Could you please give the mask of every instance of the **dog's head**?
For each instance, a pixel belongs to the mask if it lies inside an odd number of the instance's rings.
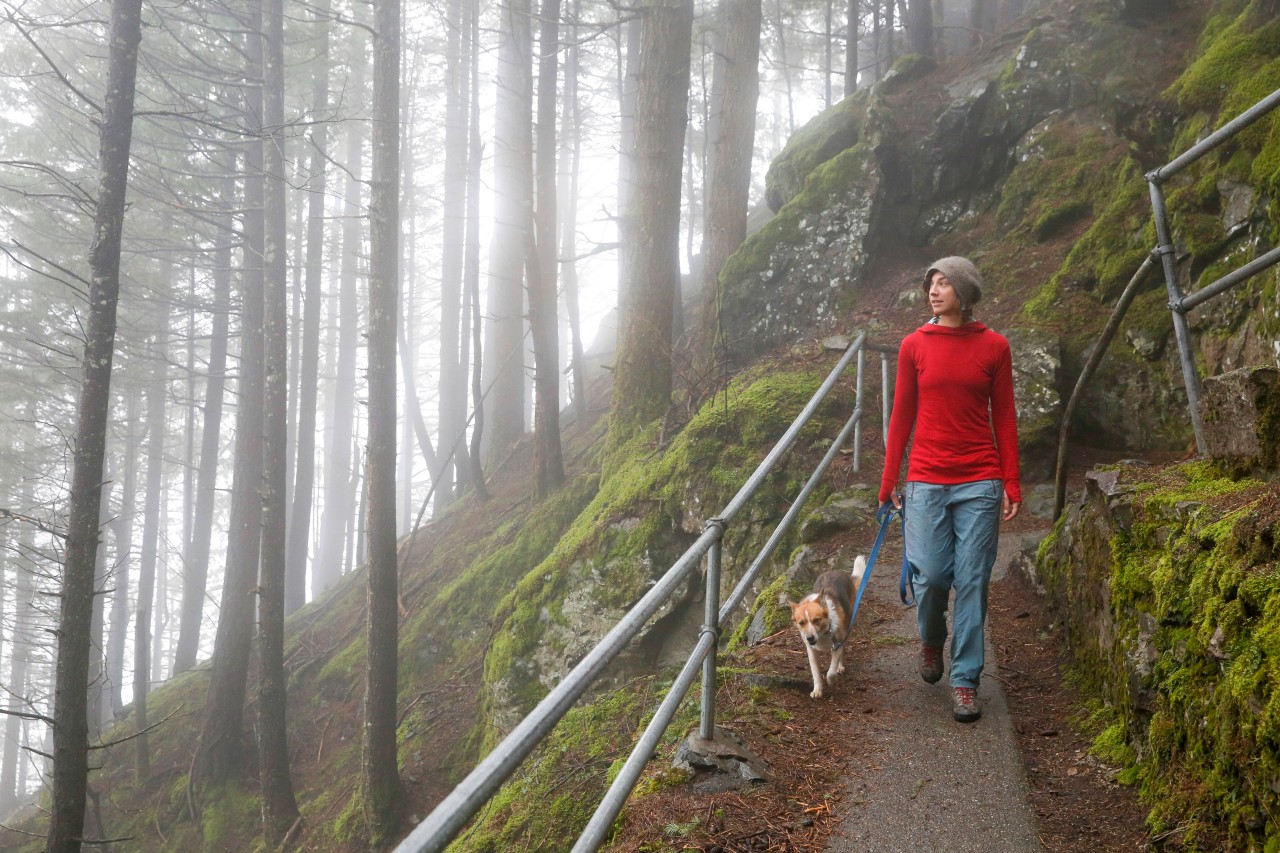
[[[828,633],[830,626],[830,619],[826,608],[820,600],[806,600],[799,603],[789,602],[792,612],[792,620],[806,643],[810,645],[817,645],[821,637]]]

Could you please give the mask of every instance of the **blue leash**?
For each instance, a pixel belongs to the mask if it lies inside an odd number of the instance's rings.
[[[906,597],[905,586],[910,570],[905,551],[905,515],[903,510],[895,508],[892,503],[885,503],[878,508],[876,517],[880,526],[861,579],[848,624],[851,628],[880,550],[894,516],[898,517],[902,525],[904,540],[904,551],[902,572],[900,580],[900,596],[906,605],[914,605],[914,600],[908,601]]]

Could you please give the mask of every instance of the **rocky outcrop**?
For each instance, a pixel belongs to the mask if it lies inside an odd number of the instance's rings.
[[[838,325],[850,310],[874,313],[886,300],[881,288],[867,304],[868,272],[907,257],[958,249],[980,260],[993,298],[1041,280],[1044,288],[999,329],[1032,329],[1056,340],[1034,345],[1041,381],[1020,388],[1019,410],[1034,414],[1023,430],[1031,435],[1056,431],[1053,397],[1070,387],[1114,300],[1151,247],[1151,212],[1143,171],[1171,159],[1214,126],[1251,102],[1224,67],[1266,55],[1278,24],[1265,24],[1260,2],[1213,7],[1215,35],[1173,87],[1165,74],[1195,11],[1188,6],[1180,25],[1162,4],[1139,0],[1119,4],[1088,1],[1045,5],[964,61],[938,67],[920,57],[904,57],[890,77],[834,106],[797,133],[769,171],[766,196],[778,215],[729,262],[720,281],[721,342],[732,363],[742,364],[823,324]],[[1135,306],[1081,407],[1073,434],[1091,442],[1140,449],[1180,449],[1191,443],[1189,416],[1163,288],[1155,277]],[[1268,200],[1274,177],[1255,166],[1250,174],[1224,157],[1184,174],[1167,187],[1179,247],[1178,266],[1183,291],[1194,291],[1266,249],[1274,224]],[[1190,319],[1205,374],[1276,361],[1280,349],[1280,312],[1274,311],[1275,273],[1267,274],[1196,310]],[[1256,137],[1244,143],[1274,161],[1280,144]],[[1039,243],[1060,247],[1043,253],[1048,269],[1022,259]],[[1039,354],[1052,352],[1057,363],[1050,381]]]
[[[1280,829],[1272,816],[1280,813],[1280,696],[1280,586],[1276,578],[1280,516],[1272,487],[1252,479],[1230,480],[1210,461],[1199,461],[1167,468],[1121,465],[1089,473],[1084,491],[1041,548],[1034,570],[1066,628],[1077,683],[1095,710],[1094,720],[1102,730],[1097,747],[1122,766],[1118,778],[1141,786],[1144,802],[1154,804],[1150,824],[1156,833],[1176,826],[1191,849],[1261,849]]]

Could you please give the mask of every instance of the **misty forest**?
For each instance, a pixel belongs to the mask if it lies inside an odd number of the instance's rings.
[[[914,289],[930,257],[977,252],[988,281],[990,324],[1013,329],[1015,363],[1049,352],[1044,407],[1018,378],[1025,481],[1049,480],[1063,402],[1110,307],[1154,243],[1142,174],[1280,85],[1280,37],[1273,0],[635,0],[192,0],[188,2],[3,0],[0,43],[0,829],[0,848],[18,850],[371,850],[393,848],[650,587],[794,418],[836,356],[798,354],[820,336],[868,330],[890,347],[923,318]],[[583,738],[543,747],[523,794],[499,796],[455,849],[568,850],[671,672],[696,638],[701,602],[688,591],[661,613],[567,725]],[[1117,345],[1126,369],[1104,370],[1075,424],[1100,448],[1180,454],[1193,444],[1162,291],[1150,287]],[[1178,238],[1185,287],[1274,245],[1280,121],[1203,166],[1173,198],[1175,210],[1209,210]],[[1250,325],[1242,298],[1194,329],[1205,374],[1274,361],[1275,317]],[[725,561],[734,583],[803,473],[786,467]],[[1263,813],[1255,827],[1226,807],[1202,836],[1242,850],[1280,826]],[[818,411],[828,445],[851,408],[852,378],[840,403]],[[752,587],[755,617],[768,623],[769,575]],[[1196,58],[1213,55],[1208,84],[1187,79]],[[614,849],[713,849],[633,840]],[[1274,304],[1274,274],[1255,297]]]

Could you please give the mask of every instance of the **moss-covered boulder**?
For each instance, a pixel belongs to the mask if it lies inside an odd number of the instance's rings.
[[[1280,699],[1280,500],[1275,487],[1255,480],[1226,478],[1211,462],[1194,462],[1168,468],[1120,467],[1090,474],[1088,488],[1040,549],[1038,575],[1064,619],[1078,682],[1098,710],[1095,719],[1104,724],[1099,748],[1126,764],[1118,778],[1141,786],[1143,799],[1153,807],[1148,821],[1154,834],[1175,834],[1188,850],[1268,850],[1280,833]]]
[[[655,447],[656,425],[619,454],[619,464],[548,556],[530,569],[499,606],[499,626],[485,659],[486,718],[479,724],[484,731],[507,730],[526,714],[655,583],[698,536],[707,520],[723,509],[822,382],[836,356],[832,353],[826,366],[775,365],[746,373],[706,404],[666,447]],[[725,537],[722,572],[722,596],[733,588],[804,482],[823,440],[837,433],[848,411],[832,398],[798,437],[793,451],[765,481],[756,498],[734,519]],[[683,660],[701,624],[702,575],[695,571],[613,665],[605,686],[616,685]]]

